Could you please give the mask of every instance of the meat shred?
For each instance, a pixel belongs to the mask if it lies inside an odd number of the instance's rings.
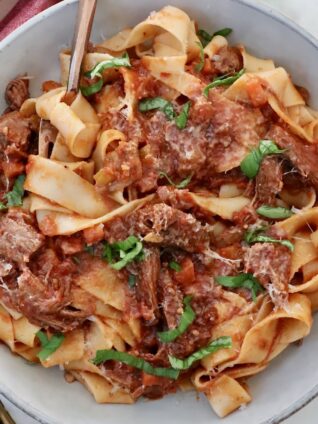
[[[283,307],[288,298],[288,285],[290,273],[291,261],[291,251],[286,247],[278,244],[268,243],[257,243],[247,249],[244,258],[245,267],[244,271],[253,274],[268,291],[274,303],[277,307]]]
[[[261,207],[262,204],[275,206],[275,201],[276,195],[282,190],[283,186],[283,175],[281,161],[280,159],[274,156],[271,156],[264,158],[261,164],[259,172],[256,178],[255,184],[256,196],[256,205]]]
[[[138,278],[136,286],[136,294],[140,307],[141,316],[142,316],[148,325],[152,325],[157,322],[158,312],[157,285],[160,268],[160,253],[158,248],[153,247],[151,248],[145,248],[144,251],[145,256],[144,260],[140,263],[139,268]]]
[[[44,237],[37,231],[34,225],[32,216],[25,212],[19,209],[11,209],[8,214],[0,216],[0,255],[3,255],[8,260],[16,261],[20,265],[22,265],[30,260],[31,255],[37,251],[42,245],[44,241]]]
[[[230,74],[239,71],[243,66],[242,56],[237,48],[228,46],[225,46],[220,49],[217,54],[212,57],[212,69],[218,74],[224,75],[225,74]]]
[[[163,246],[175,246],[190,252],[195,251],[202,251],[208,246],[209,240],[209,226],[204,226],[190,214],[185,213],[162,203],[148,206],[133,213],[128,219],[128,228],[130,228],[132,233],[144,236],[151,234],[155,235],[153,239],[146,239],[150,242],[158,242]]]
[[[128,143],[124,142],[120,142],[117,148],[106,156],[103,169],[100,171],[103,172],[103,177],[101,183],[97,179],[97,184],[100,186],[107,186],[108,190],[111,191],[121,190],[130,185],[140,178],[141,178],[142,174],[141,164],[138,152],[138,144],[135,140]]]
[[[5,93],[5,98],[10,109],[13,110],[19,110],[26,99],[27,100],[29,97],[29,80],[25,77],[18,77],[13,80],[9,82],[6,88]]]
[[[293,134],[289,131],[277,125],[274,125],[267,134],[267,137],[274,140],[282,149],[286,149],[285,155],[289,158],[293,165],[297,167],[301,174],[309,179],[317,190],[318,186],[318,146],[314,143],[310,144],[305,142],[304,140]]]

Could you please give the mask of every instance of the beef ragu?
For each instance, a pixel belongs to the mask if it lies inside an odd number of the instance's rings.
[[[0,196],[0,340],[28,360],[49,367],[56,365],[64,366],[69,382],[74,378],[85,384],[98,402],[131,403],[141,396],[159,398],[186,385],[204,393],[217,414],[223,417],[252,399],[241,379],[261,371],[282,349],[281,339],[295,341],[308,335],[311,324],[311,300],[316,303],[318,209],[316,203],[318,164],[317,112],[313,111],[291,81],[286,71],[273,63],[248,55],[243,47],[228,46],[227,28],[213,37],[203,31],[196,33],[190,19],[182,10],[169,6],[149,16],[139,27],[90,48],[86,58],[80,93],[65,97],[66,73],[61,76],[62,83],[47,80],[43,85],[44,95],[29,100],[27,77],[17,77],[9,83],[5,96],[9,107],[0,118]],[[45,120],[45,136],[39,137],[39,119]],[[61,52],[62,70],[69,59],[67,52]],[[283,81],[288,90],[281,92],[276,80]],[[228,400],[223,406],[218,401],[221,392]]]

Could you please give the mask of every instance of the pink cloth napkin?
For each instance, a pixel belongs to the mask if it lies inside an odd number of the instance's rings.
[[[4,19],[0,23],[0,41],[8,35],[15,29],[21,25],[29,19],[40,12],[53,5],[59,2],[61,0],[19,0],[18,2]]]

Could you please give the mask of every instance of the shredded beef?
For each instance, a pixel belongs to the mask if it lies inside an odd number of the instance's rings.
[[[167,349],[170,355],[172,355],[181,358],[187,357],[197,350],[207,345],[211,339],[213,331],[212,331],[217,315],[216,309],[214,305],[215,300],[212,293],[211,295],[206,295],[195,297],[191,303],[191,306],[196,315],[194,322],[190,325],[185,333],[170,343],[168,345]]]
[[[69,259],[63,261],[59,260],[53,250],[48,249],[41,253],[32,265],[32,270],[24,266],[21,274],[17,279],[17,286],[11,293],[11,297],[14,308],[19,311],[33,323],[45,328],[49,327],[55,330],[65,332],[70,331],[82,324],[85,319],[93,313],[93,305],[87,305],[87,310],[78,310],[73,306],[74,298],[72,295],[72,286],[73,280],[76,274],[76,267],[73,262]]]
[[[11,261],[2,257],[0,257],[0,278],[7,277],[12,271],[14,266],[11,262]]]
[[[317,189],[318,187],[318,146],[314,143],[310,144],[306,142],[286,129],[283,128],[277,125],[273,125],[266,137],[273,140],[279,145],[279,147],[286,150],[285,154],[298,169],[303,176],[308,178]]]
[[[179,210],[186,211],[194,207],[195,203],[188,190],[180,190],[170,186],[159,186],[157,192],[157,194],[160,200],[166,204],[174,208]]]
[[[288,296],[288,286],[291,263],[291,251],[286,247],[278,244],[270,243],[257,243],[247,249],[244,258],[245,267],[244,271],[253,274],[268,291],[274,303],[278,307],[284,306]]]
[[[150,242],[158,243],[162,246],[173,246],[178,247],[190,252],[195,251],[202,251],[208,246],[209,240],[209,226],[204,226],[190,214],[178,210],[161,203],[160,204],[150,205],[138,210],[128,217],[128,226],[132,233],[144,236],[151,235],[154,237],[145,239]]]
[[[183,311],[183,294],[178,284],[173,280],[170,272],[167,268],[167,266],[163,266],[160,272],[159,283],[159,298],[162,309],[167,325],[169,329],[174,328],[178,325],[179,319]]]
[[[113,361],[108,361],[103,365],[105,376],[110,379],[114,382],[119,384],[123,387],[129,390],[132,396],[136,399],[142,395],[142,376],[141,371],[135,368],[129,366],[121,362]]]
[[[212,57],[212,69],[218,74],[224,75],[225,74],[230,74],[239,71],[243,66],[242,56],[237,48],[228,46],[225,46],[220,49],[217,54]]]
[[[82,251],[83,251],[84,247],[84,243],[83,239],[80,234],[76,234],[72,236],[63,236],[57,237],[56,242],[57,247],[62,251],[64,255],[73,255]]]
[[[147,325],[153,325],[157,322],[158,316],[157,286],[160,269],[160,254],[159,249],[155,247],[145,248],[144,251],[145,257],[143,261],[138,264],[139,271],[136,286],[136,294],[138,302],[139,302],[141,315],[146,322]]]
[[[136,399],[142,395],[150,399],[159,399],[168,393],[175,392],[177,388],[176,381],[161,377],[151,377],[153,384],[149,385],[143,384],[143,373],[139,370],[119,362],[109,361],[104,364],[104,372],[106,377],[121,385],[124,388],[128,389],[134,399]],[[149,360],[146,354],[144,360]]]
[[[24,77],[18,77],[13,80],[9,82],[6,88],[5,93],[5,98],[10,109],[13,110],[19,110],[22,105],[29,97],[29,80]]]
[[[12,209],[5,215],[0,215],[0,255],[3,255],[6,259],[15,261],[21,265],[29,261],[31,255],[39,249],[43,243],[44,237],[35,229],[32,216],[18,208]]]
[[[274,156],[271,156],[264,158],[261,164],[260,169],[256,177],[255,184],[256,198],[255,202],[255,206],[268,205],[275,206],[275,201],[276,195],[282,190],[283,186],[283,175],[281,161],[280,159]]]
[[[98,186],[107,186],[108,190],[111,191],[121,190],[141,178],[142,174],[141,164],[138,152],[138,143],[134,140],[129,142],[120,142],[117,148],[108,154],[107,155],[104,162],[104,166],[100,172],[102,172],[102,178],[97,180]]]
[[[30,120],[24,117],[18,112],[12,112],[7,114],[0,117],[0,136],[2,136],[5,142],[5,148],[11,148],[8,153],[14,148],[19,152],[26,152],[28,148],[31,133]]]

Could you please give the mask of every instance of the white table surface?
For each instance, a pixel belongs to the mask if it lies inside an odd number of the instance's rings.
[[[317,22],[318,12],[318,0],[254,0],[256,3],[260,1],[266,2],[272,6],[281,10],[285,14],[308,30],[318,38],[318,26]],[[292,417],[285,421],[286,424],[317,424],[318,420],[318,398],[304,408]],[[17,424],[36,424],[36,421],[35,421],[19,411],[18,409],[3,399],[0,397],[0,398],[5,405]],[[253,423],[246,423],[249,424],[255,424]]]

